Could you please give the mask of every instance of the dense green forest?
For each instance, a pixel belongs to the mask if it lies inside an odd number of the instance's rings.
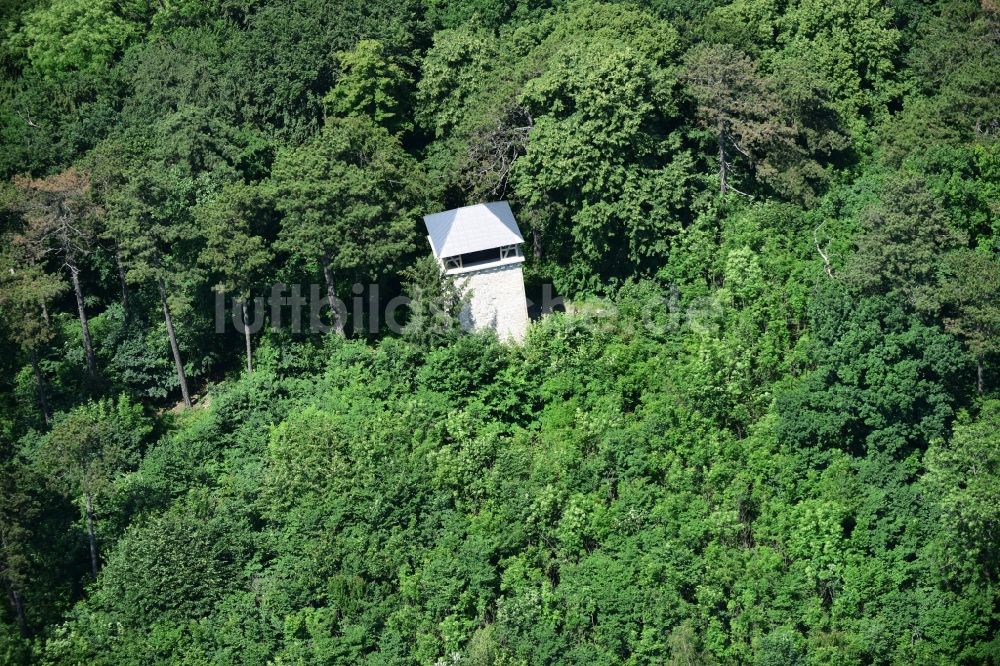
[[[675,664],[1000,664],[1000,6],[985,0],[4,0],[0,29],[0,656],[2,664]],[[532,323],[524,344],[506,344],[489,332],[465,333],[453,322],[462,297],[431,259],[420,216],[450,207],[508,199],[524,232],[528,296],[551,284],[567,306]],[[406,326],[394,331],[368,306],[321,314],[331,331],[318,335],[265,302],[279,282],[362,303],[356,284],[386,300],[411,294]],[[217,333],[219,303],[227,320],[265,323],[246,339],[232,325]]]

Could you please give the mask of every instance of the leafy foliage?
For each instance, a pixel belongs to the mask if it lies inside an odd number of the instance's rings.
[[[1000,662],[1000,405],[1000,220],[999,15],[995,3],[970,0],[728,0],[603,2],[598,0],[175,0],[14,0],[0,22],[0,579],[0,659],[3,663],[110,664],[987,664]],[[526,293],[563,296],[515,345],[457,323],[467,295],[426,250],[419,217],[439,210],[507,198],[524,234]],[[310,335],[287,311],[298,300],[321,298],[337,336]],[[232,309],[267,328],[216,334]],[[403,299],[394,327],[362,329]],[[364,281],[382,300],[373,304],[352,287]]]

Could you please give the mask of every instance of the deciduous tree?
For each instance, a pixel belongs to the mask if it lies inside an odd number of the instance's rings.
[[[116,479],[137,464],[141,446],[152,427],[142,412],[142,407],[132,402],[123,395],[116,400],[107,399],[83,404],[58,417],[51,430],[33,453],[35,462],[53,488],[71,498],[78,498],[82,504],[90,555],[91,572],[96,579],[99,569],[99,555],[96,525],[98,518],[98,503],[111,493]]]
[[[0,465],[0,577],[4,582],[22,636],[29,636],[25,610],[24,590],[27,585],[31,566],[31,547],[29,542],[32,535],[31,523],[38,518],[39,506],[25,489],[25,471],[13,460],[5,460]]]

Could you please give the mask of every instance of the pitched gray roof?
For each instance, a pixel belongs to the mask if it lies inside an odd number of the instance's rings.
[[[508,203],[503,201],[473,205],[424,216],[424,220],[435,257],[439,258],[452,256],[524,242]]]

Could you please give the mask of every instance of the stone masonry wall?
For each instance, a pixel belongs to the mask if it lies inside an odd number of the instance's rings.
[[[514,263],[456,276],[457,284],[471,294],[470,304],[461,312],[461,323],[466,330],[471,329],[494,328],[501,339],[511,339],[520,343],[525,338],[528,322],[527,304],[521,263]]]

